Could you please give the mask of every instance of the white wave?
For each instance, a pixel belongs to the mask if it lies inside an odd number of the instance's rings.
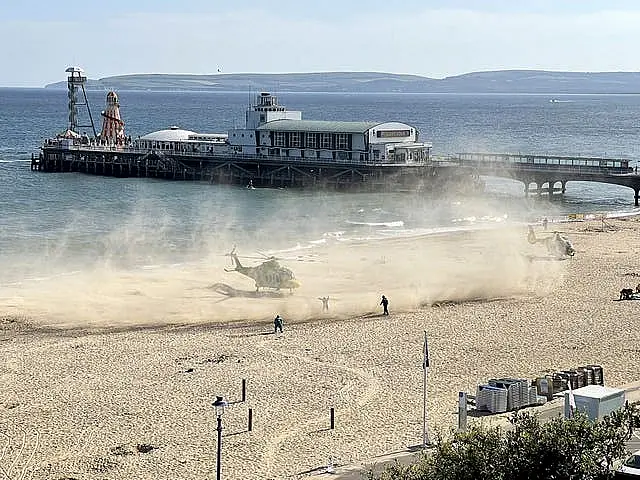
[[[296,252],[298,251],[312,249],[314,245],[302,245],[298,243],[293,247],[284,249],[274,250],[263,252],[267,257],[272,256],[277,256],[281,254],[288,253]]]
[[[640,207],[629,211],[606,212],[608,211],[599,212],[578,213],[556,216],[551,216],[545,217],[549,223],[562,223],[577,222],[621,218],[639,216],[640,214]],[[542,223],[542,218],[538,218],[538,223]]]
[[[474,223],[478,221],[485,222],[495,222],[497,223],[506,221],[509,215],[505,214],[504,215],[498,216],[487,215],[480,217],[473,216],[460,218],[455,218],[450,221],[453,223],[462,223],[460,222]]]
[[[26,283],[33,282],[43,282],[51,280],[58,278],[76,275],[82,272],[79,270],[72,270],[74,271],[65,272],[49,275],[33,277],[26,277],[21,280],[1,285],[5,287],[20,286]]]
[[[346,223],[353,225],[367,226],[372,227],[400,227],[404,226],[404,221],[380,222],[365,222],[351,221],[347,220]]]
[[[606,216],[606,218],[620,218],[627,217],[636,216],[640,215],[640,209],[635,209],[635,210],[628,212],[608,212]]]

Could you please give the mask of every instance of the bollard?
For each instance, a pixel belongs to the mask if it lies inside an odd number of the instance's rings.
[[[467,396],[466,392],[459,392],[458,407],[458,432],[465,432],[467,428]]]
[[[246,379],[242,379],[242,386],[241,397],[241,401],[244,402],[246,401]]]
[[[249,408],[248,411],[248,431],[251,432],[252,430],[253,412],[252,408]]]
[[[335,424],[335,420],[334,409],[335,408],[331,407],[330,412],[330,429],[334,429]]]

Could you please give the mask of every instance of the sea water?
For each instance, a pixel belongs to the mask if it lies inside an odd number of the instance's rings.
[[[208,254],[224,254],[235,246],[245,252],[304,254],[332,242],[355,242],[536,221],[544,217],[559,218],[570,213],[635,213],[632,189],[608,184],[569,182],[565,196],[553,201],[523,196],[523,183],[487,176],[483,195],[430,196],[401,193],[346,193],[302,191],[286,189],[254,189],[194,182],[178,182],[133,178],[122,179],[70,173],[31,172],[29,161],[43,140],[67,128],[67,90],[31,89],[0,89],[0,285],[45,275],[67,275],[94,263],[141,268],[195,261]],[[277,93],[281,104],[303,112],[303,119],[332,120],[401,121],[417,126],[422,140],[432,141],[434,154],[465,152],[495,152],[624,157],[637,164],[636,144],[640,133],[640,95],[587,95],[553,96],[563,101],[552,103],[543,95],[472,95]],[[244,110],[253,98],[248,93],[160,92],[136,92],[118,91],[126,134],[135,137],[174,125],[201,133],[221,133],[243,124]],[[89,92],[89,100],[97,131],[107,92]]]

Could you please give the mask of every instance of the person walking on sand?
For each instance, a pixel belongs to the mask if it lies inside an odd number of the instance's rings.
[[[274,319],[274,333],[278,333],[278,331],[283,334],[283,320],[278,313]]]
[[[328,312],[329,310],[329,296],[325,296],[327,297],[318,297],[318,299],[322,301],[322,312]]]
[[[382,295],[381,301],[380,304],[381,305],[383,306],[383,315],[389,315],[388,306],[388,300],[385,295]]]

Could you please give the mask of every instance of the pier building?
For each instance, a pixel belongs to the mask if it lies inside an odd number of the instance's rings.
[[[303,120],[301,111],[290,111],[278,103],[277,97],[267,92],[263,92],[258,95],[255,104],[247,109],[245,128],[229,130],[229,144],[233,153],[285,159],[291,158],[332,161],[355,161],[398,164],[425,163],[429,161],[432,144],[427,142],[418,142],[418,130],[413,126],[398,122],[374,122],[360,121],[356,122],[336,121]]]
[[[172,179],[206,180],[212,183],[251,184],[257,187],[299,187],[376,190],[423,189],[446,186],[449,182],[467,178],[469,173],[446,168],[435,183],[434,178],[437,174],[431,160],[431,143],[419,141],[419,131],[412,125],[395,121],[327,121],[302,119],[302,111],[290,110],[279,104],[276,96],[266,92],[258,93],[254,104],[246,108],[244,128],[232,128],[226,133],[200,133],[175,126],[146,134],[134,139],[125,136],[117,94],[109,91],[104,112],[102,132],[91,137],[78,133],[77,103],[70,102],[70,126],[65,132],[45,141],[37,158],[33,158],[31,169],[50,172],[80,172],[101,175],[150,177]],[[84,95],[86,78],[78,67],[70,67],[68,82],[70,95],[81,89]],[[89,106],[85,100],[89,118],[92,118]]]

